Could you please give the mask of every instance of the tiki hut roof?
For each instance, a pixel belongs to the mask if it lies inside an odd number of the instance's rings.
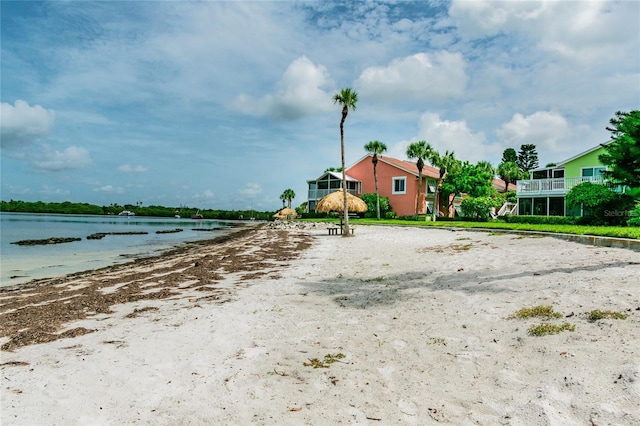
[[[290,208],[287,207],[282,209],[272,216],[275,218],[285,219],[289,218],[293,218],[297,217],[298,213],[294,210]]]
[[[316,204],[315,211],[318,212],[329,212],[333,211],[340,212],[344,211],[344,197],[342,188],[329,194],[324,197]],[[347,208],[349,212],[355,212],[359,213],[366,212],[368,209],[367,204],[361,199],[347,192]]]

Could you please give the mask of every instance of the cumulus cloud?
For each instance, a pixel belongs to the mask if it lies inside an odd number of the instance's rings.
[[[321,110],[327,110],[331,108],[331,98],[329,93],[322,88],[331,84],[328,72],[324,66],[313,64],[306,56],[302,56],[291,63],[287,68],[282,78],[277,85],[275,93],[266,95],[261,98],[254,98],[245,94],[240,95],[232,105],[235,109],[245,114],[255,116],[268,116],[275,119],[294,120]]]
[[[387,67],[371,67],[364,70],[356,81],[355,85],[362,95],[377,99],[401,100],[406,99],[419,99],[427,101],[440,100],[459,96],[464,92],[468,79],[465,70],[465,60],[461,54],[442,51],[434,53],[418,53],[404,58],[394,59]]]
[[[486,159],[485,135],[481,132],[475,133],[470,129],[465,121],[451,121],[441,119],[439,115],[434,113],[424,113],[420,119],[419,126],[418,140],[425,140],[431,144],[438,152],[443,152],[447,150],[455,152],[457,158],[468,161],[475,162]]]
[[[50,149],[46,149],[36,157],[32,159],[32,164],[39,169],[50,171],[58,171],[74,169],[83,169],[90,165],[92,162],[89,151],[81,147],[71,146],[62,151],[51,151]]]
[[[55,111],[46,109],[39,105],[30,106],[28,103],[22,100],[16,100],[14,105],[7,103],[2,103],[0,107],[0,142],[3,148],[15,148],[28,145],[37,139],[45,137],[49,135],[55,120]]]
[[[496,132],[497,136],[502,140],[504,145],[512,147],[516,149],[523,144],[533,144],[540,148],[554,153],[565,149],[560,147],[562,142],[566,142],[566,139],[570,132],[569,124],[563,116],[555,112],[539,111],[527,116],[518,113],[514,114],[510,121],[502,125]]]
[[[435,113],[427,112],[420,117],[417,135],[410,140],[401,142],[391,147],[388,152],[390,156],[398,158],[406,158],[406,150],[409,144],[419,140],[426,140],[437,152],[453,151],[458,159],[474,163],[491,158],[496,155],[500,148],[497,144],[488,144],[483,132],[473,132],[465,121],[453,121],[445,120]]]
[[[118,167],[118,171],[124,172],[127,173],[142,173],[147,172],[148,168],[141,165],[133,166],[132,166],[128,164],[125,164]]]
[[[243,195],[247,197],[254,197],[262,193],[262,188],[260,184],[258,183],[247,183],[245,187],[239,192]]]
[[[449,9],[449,15],[457,25],[460,34],[465,37],[472,38],[490,37],[509,30],[515,29],[524,22],[536,20],[550,4],[546,2],[515,2],[475,1],[466,1],[454,0]]]
[[[582,2],[552,1],[534,2],[512,1],[503,2],[454,0],[449,9],[449,15],[456,24],[460,35],[468,39],[480,39],[503,34],[529,39],[540,48],[574,60],[591,63],[602,59],[603,55],[607,57],[617,56],[626,50],[637,52],[638,44],[637,29],[638,10],[636,2]]]

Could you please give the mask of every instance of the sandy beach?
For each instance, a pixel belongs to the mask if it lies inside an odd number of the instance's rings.
[[[409,424],[504,425],[640,425],[640,253],[629,249],[598,247],[551,238],[497,233],[357,225],[354,237],[329,236],[324,225],[283,224],[250,227],[213,242],[191,244],[159,257],[0,291],[0,333],[2,382],[0,421],[2,425],[112,425],[135,424],[174,425],[325,425],[348,424],[383,425]],[[551,319],[513,317],[516,310],[548,304],[562,317]],[[540,323],[575,326],[575,330],[535,337],[528,330]],[[627,319],[589,319],[587,313],[596,310],[622,313]]]

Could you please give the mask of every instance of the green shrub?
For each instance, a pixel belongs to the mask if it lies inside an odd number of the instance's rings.
[[[580,217],[568,216],[530,216],[525,215],[521,216],[504,216],[504,220],[509,223],[541,224],[566,225],[573,225],[577,224],[581,219]]]
[[[514,190],[512,190],[505,193],[504,192],[505,197],[505,201],[507,201],[511,203],[516,203],[517,201],[516,191]]]
[[[392,211],[389,211],[385,213],[384,217],[387,219],[397,219],[397,215],[396,212]]]
[[[587,319],[592,322],[607,318],[612,319],[620,319],[624,320],[629,316],[621,312],[606,310],[593,310],[587,313]]]
[[[509,316],[509,318],[530,318],[534,317],[553,318],[561,318],[564,314],[557,312],[555,312],[553,306],[549,305],[540,305],[530,308],[522,308]]]
[[[368,207],[368,211],[363,214],[365,218],[377,218],[376,205],[376,194],[372,193],[361,194],[360,198],[366,203]],[[380,218],[387,217],[386,214],[391,211],[391,206],[389,202],[389,198],[385,196],[379,196],[380,208]]]
[[[615,226],[624,225],[628,218],[627,212],[633,208],[634,204],[633,198],[629,195],[617,193],[605,185],[588,182],[584,182],[573,187],[567,194],[566,199],[568,208],[581,207],[584,212],[584,216],[578,223],[588,225],[604,225]]]
[[[632,218],[628,220],[627,221],[627,225],[633,227],[640,227],[640,218]]]
[[[557,334],[563,331],[567,330],[572,332],[575,331],[575,325],[566,322],[560,325],[545,323],[533,326],[528,329],[528,334],[535,336],[543,336],[551,334]]]
[[[495,207],[495,200],[489,197],[467,197],[462,201],[461,206],[462,212],[465,217],[473,218],[479,221],[487,221],[489,218],[491,209]]]

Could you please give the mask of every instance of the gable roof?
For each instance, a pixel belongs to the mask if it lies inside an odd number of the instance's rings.
[[[310,183],[319,181],[324,180],[324,178],[330,175],[331,176],[338,180],[342,180],[342,173],[340,172],[333,172],[329,171],[324,173],[319,177],[315,179],[309,180],[307,180],[307,183]],[[347,181],[355,181],[357,182],[358,180],[348,175],[345,176]]]
[[[378,155],[379,162],[382,162],[392,166],[412,175],[419,176],[419,172],[415,162],[408,160],[402,160],[391,157],[386,156]],[[425,164],[423,168],[422,173],[423,177],[439,178],[439,169]],[[354,164],[357,164],[367,158],[371,158],[373,155],[368,153]]]
[[[378,160],[418,177],[419,173],[415,162],[407,160],[402,160],[391,157],[378,155]],[[430,177],[436,179],[440,178],[439,169],[425,164],[422,173],[423,177]],[[504,189],[504,181],[498,177],[494,177],[492,181],[493,186],[497,189]],[[355,163],[356,165],[367,158],[371,158],[373,154],[367,154]],[[517,186],[510,182],[509,186],[509,190],[515,190]]]
[[[602,143],[585,151],[573,156],[558,163],[554,166],[548,167],[542,167],[530,171],[532,172],[537,171],[541,171],[551,169],[562,168],[568,163],[576,159],[586,155],[606,146],[614,141],[611,140],[604,143]]]

